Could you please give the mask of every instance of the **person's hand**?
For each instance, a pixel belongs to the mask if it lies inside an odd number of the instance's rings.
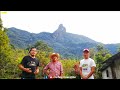
[[[82,79],[89,79],[87,77],[83,77]]]
[[[86,76],[82,76],[82,79],[88,79],[88,77]]]
[[[49,71],[46,71],[46,75],[49,76]]]
[[[25,71],[29,73],[32,73],[32,69],[31,71],[30,68],[25,68]]]
[[[39,69],[37,69],[34,73],[35,75],[39,73]]]

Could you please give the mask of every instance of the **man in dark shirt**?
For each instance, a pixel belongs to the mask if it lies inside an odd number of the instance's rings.
[[[37,49],[33,47],[33,48],[30,49],[29,54],[29,55],[24,57],[19,65],[18,64],[19,67],[22,71],[21,79],[35,79],[35,75],[39,73],[39,67],[40,63],[39,62],[36,58],[37,57],[35,57],[37,53]]]

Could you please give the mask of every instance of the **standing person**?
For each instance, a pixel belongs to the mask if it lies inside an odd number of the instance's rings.
[[[89,54],[89,49],[84,49],[83,52],[84,59],[82,60],[80,60],[80,67],[79,65],[80,69],[80,74],[82,79],[94,79],[93,73],[94,75],[96,65],[94,60],[90,58],[89,59],[90,52]]]
[[[21,79],[35,79],[36,74],[40,73],[39,72],[39,67],[40,63],[39,62],[36,58],[37,57],[35,57],[37,53],[37,49],[33,47],[32,47],[29,52],[29,55],[24,57],[19,65],[18,65],[21,70],[22,70]]]
[[[54,78],[58,78],[62,76],[63,74],[63,68],[62,64],[59,60],[59,54],[58,53],[54,53],[50,55],[50,57],[51,61],[46,65],[44,69],[44,73],[48,76],[48,79]],[[49,71],[48,72],[48,70],[49,70]]]

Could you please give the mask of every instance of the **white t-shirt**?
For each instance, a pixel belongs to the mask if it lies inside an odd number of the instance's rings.
[[[89,58],[88,59],[84,59],[80,60],[80,66],[78,67],[82,67],[82,73],[85,77],[86,76],[91,72],[91,67],[95,66],[96,67],[95,61],[93,59]],[[94,79],[94,76],[92,75],[87,79]]]

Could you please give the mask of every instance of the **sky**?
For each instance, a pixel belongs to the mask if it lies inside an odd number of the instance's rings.
[[[64,24],[62,25],[66,28],[66,32],[72,33],[74,34],[83,35],[88,37],[98,42],[100,42],[106,44],[111,44],[120,43],[120,33],[119,35],[120,27],[120,11],[7,11],[7,14],[2,14],[1,17],[3,22],[3,26],[7,28],[13,27],[27,31],[33,33],[48,32],[53,33],[58,28],[59,24]]]

